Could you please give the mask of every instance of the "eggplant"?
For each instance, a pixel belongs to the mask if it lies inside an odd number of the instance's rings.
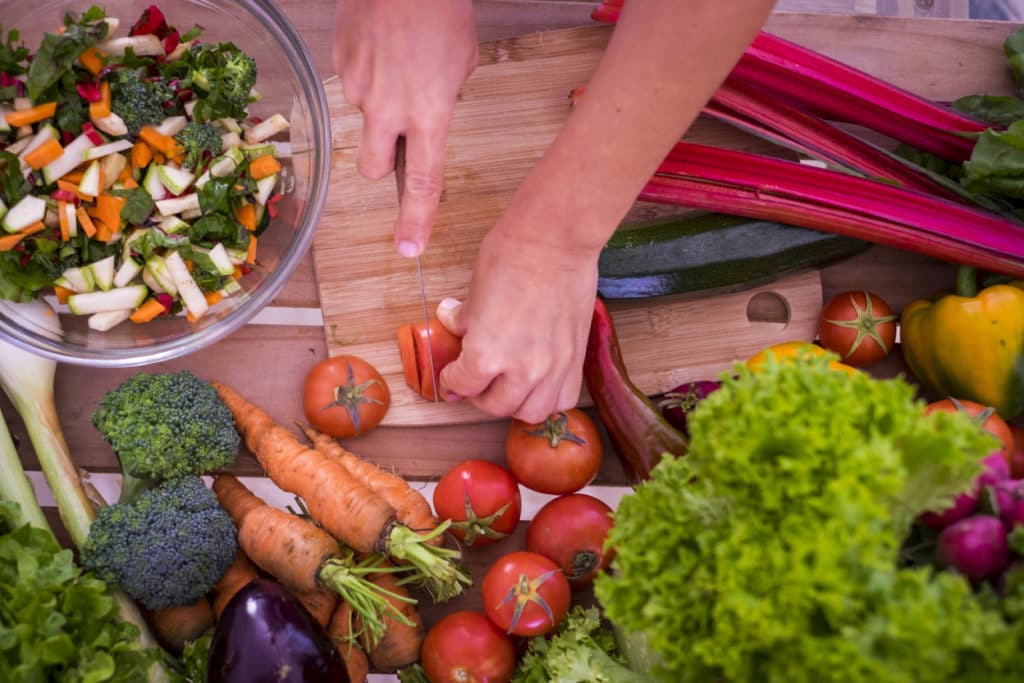
[[[351,683],[341,656],[327,633],[298,600],[276,582],[260,578],[252,581],[238,592],[228,603],[216,628],[210,650],[207,683]]]

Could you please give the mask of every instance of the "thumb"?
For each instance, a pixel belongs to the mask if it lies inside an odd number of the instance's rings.
[[[436,315],[439,322],[450,332],[454,335],[460,338],[466,335],[466,325],[464,311],[464,305],[458,300],[454,298],[445,298],[438,305],[436,311]]]
[[[442,369],[439,378],[439,391],[445,401],[450,401],[476,397],[486,390],[494,379],[493,375],[482,373],[474,369],[475,364],[469,361],[464,353]]]

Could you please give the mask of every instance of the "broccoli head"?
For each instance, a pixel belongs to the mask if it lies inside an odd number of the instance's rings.
[[[255,60],[232,43],[225,42],[216,44],[200,43],[190,48],[188,57],[192,66],[190,77],[193,88],[199,98],[193,113],[196,119],[206,121],[216,118],[243,118],[246,114],[246,109],[252,98],[257,76],[257,69]]]
[[[175,96],[170,87],[159,78],[143,79],[136,70],[126,68],[119,68],[110,75],[111,93],[111,111],[123,119],[130,135],[135,135],[143,126],[159,124],[168,114],[165,102],[175,102]]]
[[[231,518],[198,476],[185,476],[168,480],[145,492],[133,503],[109,505],[100,509],[81,551],[83,565],[107,582],[115,583],[147,609],[154,610],[176,605],[190,605],[210,591],[234,561],[237,553],[237,531]]]
[[[137,373],[104,396],[92,416],[92,421],[118,456],[124,477],[121,502],[130,501],[145,484],[188,474],[204,474],[231,465],[236,458],[240,441],[231,413],[213,386],[184,369],[176,373]]]
[[[198,168],[203,162],[220,153],[223,149],[223,145],[220,131],[213,124],[206,122],[190,121],[185,126],[174,138],[185,151],[183,166],[192,169]]]

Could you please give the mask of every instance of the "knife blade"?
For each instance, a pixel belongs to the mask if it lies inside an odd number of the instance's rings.
[[[425,283],[421,256],[417,255],[416,260],[418,285],[427,340],[429,366],[431,374],[434,398],[435,403],[439,402],[436,371],[431,340],[429,313],[425,289]],[[405,162],[406,140],[404,136],[399,136],[396,141],[394,169],[399,206],[401,206],[404,194],[405,182]]]

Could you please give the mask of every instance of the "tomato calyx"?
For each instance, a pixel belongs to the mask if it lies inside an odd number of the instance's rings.
[[[364,395],[367,389],[377,383],[376,378],[372,378],[360,384],[356,383],[351,362],[346,360],[347,380],[345,384],[335,386],[333,390],[334,399],[322,407],[324,411],[334,407],[345,407],[357,435],[362,429],[359,407],[365,403],[384,405],[381,400]]]
[[[480,518],[474,509],[467,491],[465,497],[465,504],[466,520],[452,523],[450,528],[464,532],[464,542],[470,546],[481,536],[494,540],[499,540],[509,535],[492,528],[496,521],[503,516],[510,506],[511,502],[507,503],[490,515]]]
[[[585,445],[586,441],[581,437],[575,434],[569,430],[568,425],[569,418],[565,412],[561,412],[556,416],[551,416],[545,419],[543,425],[534,430],[524,430],[527,435],[542,438],[547,441],[551,448],[557,448],[563,440],[580,445]]]
[[[499,606],[503,606],[514,599],[516,603],[514,612],[510,623],[507,632],[512,633],[518,623],[527,604],[534,602],[542,609],[552,625],[555,625],[556,621],[550,606],[539,592],[540,587],[550,578],[561,570],[556,568],[545,572],[535,579],[530,579],[529,575],[521,573]]]
[[[851,294],[850,303],[856,315],[852,320],[828,319],[824,321],[835,326],[856,330],[856,336],[843,358],[848,357],[854,353],[865,339],[869,338],[887,353],[891,350],[879,332],[879,326],[897,320],[898,316],[894,315],[880,316],[874,316],[874,305],[871,295],[864,293],[865,303],[863,307],[859,305],[855,297]]]
[[[986,406],[979,412],[971,417],[972,421],[982,428],[995,412],[995,408],[990,406]],[[970,412],[959,399],[949,396],[949,400],[955,408],[957,412],[964,413],[970,415]]]
[[[590,550],[582,550],[575,553],[572,559],[572,566],[566,578],[571,582],[577,581],[584,577],[590,575],[599,567],[602,561],[601,555]]]

